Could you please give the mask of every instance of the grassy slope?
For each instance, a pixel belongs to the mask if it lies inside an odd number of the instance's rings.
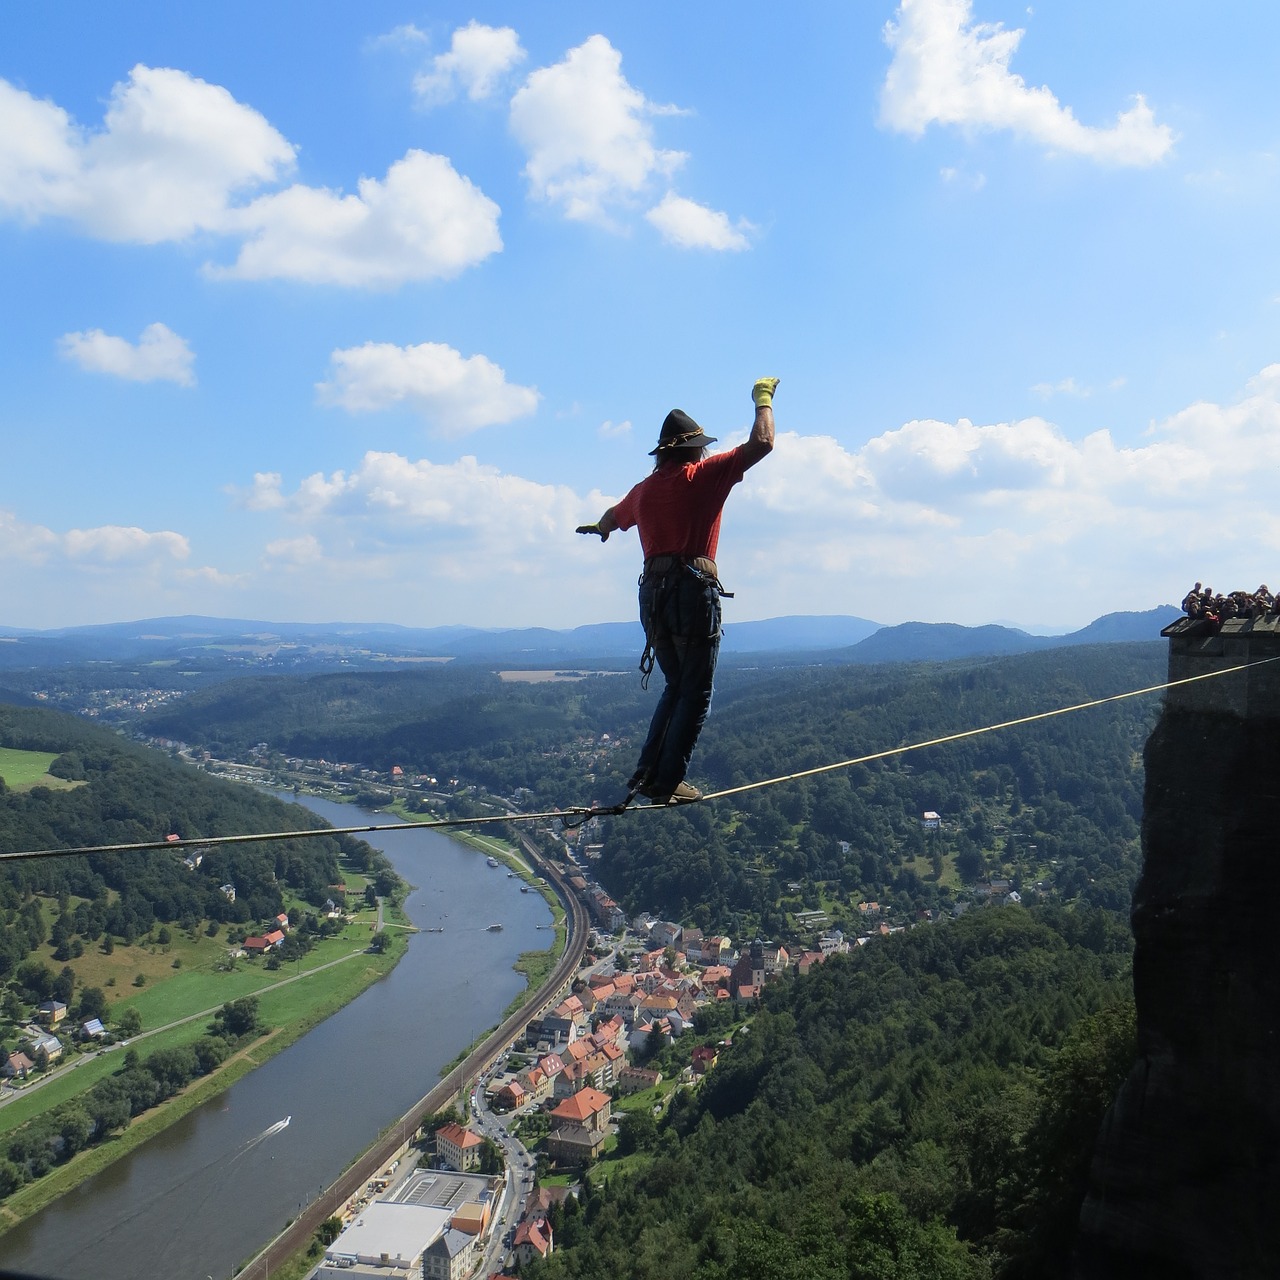
[[[0,777],[11,790],[20,791],[39,785],[55,789],[69,789],[80,784],[50,776],[47,771],[49,767],[57,757],[56,753],[39,752],[0,747]]]

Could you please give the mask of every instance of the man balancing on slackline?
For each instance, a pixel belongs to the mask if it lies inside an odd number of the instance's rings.
[[[605,542],[611,532],[637,526],[645,560],[639,587],[639,610],[647,642],[641,666],[646,682],[655,659],[666,681],[628,789],[664,806],[701,800],[701,791],[684,781],[693,750],[709,709],[721,634],[721,586],[715,561],[722,510],[730,492],[749,468],[773,450],[775,429],[771,401],[779,379],[765,377],[753,384],[754,423],[748,440],[734,449],[708,456],[705,448],[716,441],[680,408],[670,411],[661,427],[654,470],[594,524],[578,526],[577,533],[598,535]]]

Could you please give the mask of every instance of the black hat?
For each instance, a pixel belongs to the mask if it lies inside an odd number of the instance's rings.
[[[674,409],[668,413],[663,422],[657,447],[650,452],[650,457],[669,449],[699,448],[715,443],[717,438],[707,436],[698,423],[681,409]]]

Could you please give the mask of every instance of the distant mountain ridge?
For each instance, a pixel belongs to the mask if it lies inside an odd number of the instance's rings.
[[[841,660],[868,664],[901,661],[945,661],[964,657],[997,656],[1079,645],[1139,642],[1159,639],[1161,629],[1183,615],[1181,609],[1167,605],[1140,612],[1120,612],[1104,615],[1077,631],[1055,636],[1032,635],[1019,629],[992,624],[979,627],[966,627],[955,624],[914,622],[881,628],[843,654]]]
[[[101,660],[132,661],[233,652],[294,657],[302,653],[317,661],[385,663],[433,657],[467,661],[537,664],[606,661],[637,655],[643,648],[643,635],[638,622],[592,624],[564,630],[541,628],[488,629],[457,625],[423,628],[377,623],[285,623],[183,616],[37,631],[0,626],[0,670]],[[722,649],[725,655],[784,654],[827,662],[945,661],[955,658],[1012,654],[1068,645],[1156,640],[1162,627],[1182,615],[1176,607],[1167,605],[1144,611],[1107,614],[1075,632],[1047,637],[1000,625],[968,627],[957,624],[910,622],[888,627],[857,616],[790,616],[726,625]]]

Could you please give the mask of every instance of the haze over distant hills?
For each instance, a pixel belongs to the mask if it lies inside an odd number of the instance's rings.
[[[637,622],[594,624],[561,631],[542,628],[485,629],[463,626],[417,628],[375,623],[285,623],[186,616],[39,631],[0,626],[0,670],[100,661],[169,661],[220,656],[365,665],[436,659],[524,665],[629,661],[643,649],[643,635]],[[727,657],[777,653],[806,661],[871,663],[903,661],[945,661],[953,658],[1018,653],[1069,645],[1155,640],[1163,627],[1181,615],[1176,607],[1168,605],[1141,612],[1107,614],[1074,633],[1046,636],[996,624],[979,627],[913,622],[888,627],[856,616],[796,616],[726,624],[722,651]]]

